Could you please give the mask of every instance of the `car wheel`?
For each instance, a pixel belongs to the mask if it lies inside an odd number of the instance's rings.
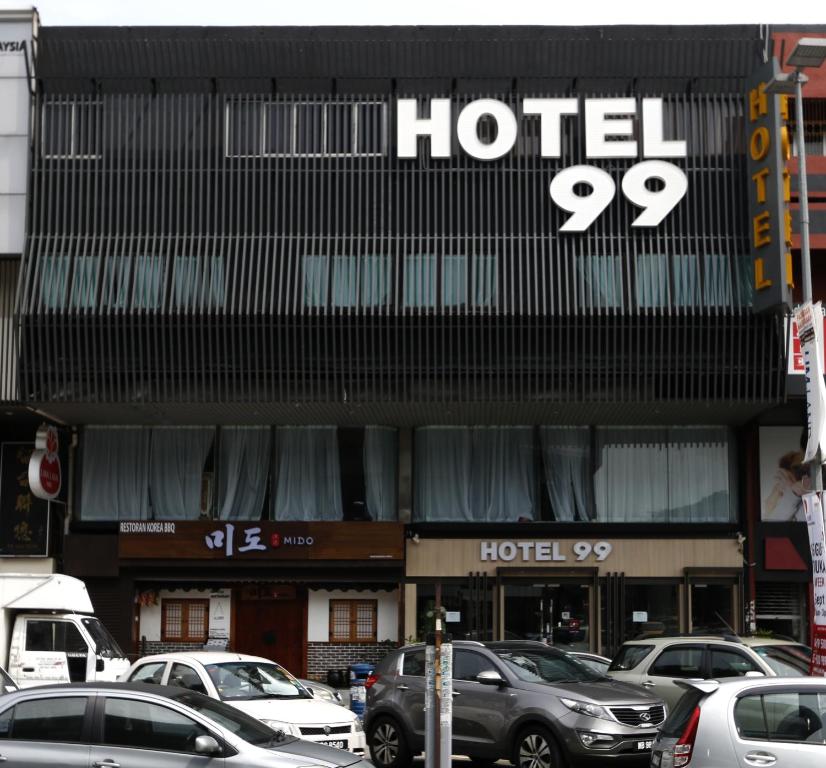
[[[515,744],[512,762],[515,768],[564,768],[559,749],[554,738],[548,729],[540,726],[531,726],[520,732]]]
[[[389,717],[381,717],[376,720],[369,734],[369,746],[372,762],[378,768],[408,768],[411,763],[411,755],[403,732],[397,721]]]

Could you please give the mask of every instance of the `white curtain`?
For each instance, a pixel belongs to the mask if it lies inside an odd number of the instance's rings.
[[[270,427],[226,427],[221,429],[219,443],[219,456],[217,464],[218,480],[218,518],[225,520],[259,520],[261,516],[269,473],[271,434]]]
[[[274,470],[276,479],[275,508],[275,520],[330,521],[343,519],[343,511],[337,434],[335,427],[279,427],[276,431],[276,448],[274,460]]]
[[[598,468],[594,475],[597,516],[599,522],[730,522],[732,512],[730,480],[731,475],[729,431],[723,427],[687,428],[609,428],[597,430],[597,448]]]
[[[88,427],[83,431],[81,490],[79,517],[83,521],[144,520],[149,518],[149,506],[148,487],[150,430],[142,428],[116,427]]]
[[[398,435],[397,430],[385,427],[367,426],[365,430],[364,445],[364,467],[367,510],[373,521],[395,521],[397,517],[398,489]]]
[[[590,432],[588,428],[540,427],[540,436],[546,485],[554,519],[558,521],[591,521],[594,515],[593,483],[590,462]]]
[[[533,519],[535,506],[535,477],[533,447],[533,430],[529,427],[477,427],[473,428],[427,427],[415,431],[414,516],[417,521],[512,522]]]
[[[149,489],[154,520],[176,520],[197,519],[201,511],[201,501],[202,481],[205,462],[213,442],[214,428],[187,428],[161,427],[152,429],[150,461]]]

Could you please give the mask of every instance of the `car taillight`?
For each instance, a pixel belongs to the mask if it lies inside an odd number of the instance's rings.
[[[697,733],[700,715],[700,707],[696,705],[683,732],[673,750],[675,768],[680,768],[686,766],[690,763],[693,748]]]
[[[368,675],[365,681],[365,688],[369,689],[379,680],[380,675],[376,673],[372,673]]]

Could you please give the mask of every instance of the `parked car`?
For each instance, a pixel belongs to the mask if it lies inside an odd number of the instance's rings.
[[[727,635],[723,636],[699,636],[659,637],[625,642],[614,657],[609,668],[609,674],[616,679],[640,685],[665,700],[671,710],[684,691],[677,684],[678,680],[721,679],[746,676],[808,676],[810,649],[802,644],[787,640]]]
[[[276,729],[296,737],[362,754],[365,750],[365,740],[360,719],[350,710],[316,698],[287,671],[278,664],[260,657],[224,652],[168,653],[144,657],[134,663],[122,679],[127,682],[155,683],[186,688],[226,702]]]
[[[142,684],[102,683],[72,683],[29,688],[0,697],[0,760],[18,768],[87,768],[92,765],[107,768],[192,768],[209,765],[231,768],[305,768],[312,765],[321,768],[370,768],[369,764],[350,753],[293,738],[277,732],[235,708],[184,688]]]
[[[337,704],[346,707],[346,703],[338,690],[330,685],[316,681],[298,678],[298,680],[304,687],[308,689],[315,698]]]
[[[458,641],[453,644],[453,751],[486,766],[501,758],[510,759],[517,768],[555,768],[589,759],[601,766],[615,763],[647,765],[656,727],[666,719],[664,703],[639,688],[598,675],[573,656],[539,642],[523,641],[482,642]],[[424,747],[425,646],[413,645],[390,652],[367,680],[367,707],[364,724],[372,761],[377,768],[405,768]]]
[[[611,663],[611,659],[600,655],[581,651],[566,651],[569,655],[573,656],[583,663],[595,672],[599,674],[607,676],[608,669]]]
[[[776,768],[822,768],[826,763],[826,733],[823,720],[826,715],[826,678],[792,678],[741,678],[718,681],[681,682],[680,686],[684,693],[657,736],[651,756],[651,768],[753,768],[758,765]]]
[[[18,690],[18,686],[14,681],[2,667],[0,667],[0,695]]]

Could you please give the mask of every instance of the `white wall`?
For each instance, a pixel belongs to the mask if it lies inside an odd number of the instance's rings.
[[[353,590],[315,590],[309,592],[308,603],[308,642],[329,642],[329,600],[334,599],[374,599],[378,601],[377,610],[377,642],[388,640],[396,642],[398,638],[398,590],[389,591]]]
[[[139,637],[145,637],[147,641],[161,641],[162,600],[166,598],[173,599],[210,599],[209,622],[209,637],[220,638],[228,638],[230,629],[231,605],[231,593],[230,589],[222,590],[199,590],[195,589],[185,590],[181,589],[169,590],[164,589],[158,592],[157,605],[141,605],[140,612]]]

